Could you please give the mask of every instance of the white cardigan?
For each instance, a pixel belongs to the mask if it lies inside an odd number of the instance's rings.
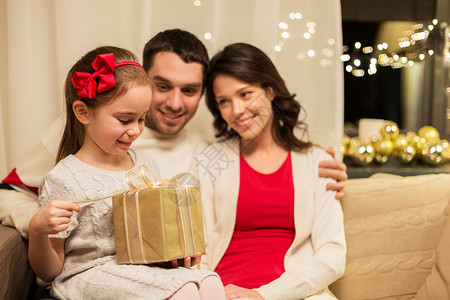
[[[320,161],[332,159],[326,152],[316,147],[302,152],[291,152],[295,193],[294,218],[296,232],[293,243],[286,254],[284,262],[285,272],[277,279],[256,289],[266,300],[275,299],[301,299],[317,293],[325,294],[329,300],[327,286],[344,274],[346,251],[342,209],[339,201],[335,199],[335,192],[326,191],[326,184],[332,180],[318,177],[318,165]],[[211,160],[206,169],[204,164],[198,171],[202,187],[202,201],[207,243],[207,254],[202,260],[202,267],[212,270],[216,268],[228,247],[232,237],[236,219],[236,209],[239,190],[239,142],[234,139],[209,145],[211,151],[204,151],[211,154],[215,153],[216,160]],[[259,262],[264,264],[264,257],[260,257]]]

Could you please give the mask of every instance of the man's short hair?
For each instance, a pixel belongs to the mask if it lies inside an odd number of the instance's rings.
[[[160,52],[171,52],[177,54],[184,62],[189,63],[195,62],[200,63],[203,67],[203,88],[205,88],[206,75],[209,69],[209,58],[207,50],[203,43],[194,35],[186,31],[179,29],[171,29],[159,33],[150,40],[147,43],[144,48],[143,55],[143,66],[146,72],[153,66],[153,59],[156,54]]]

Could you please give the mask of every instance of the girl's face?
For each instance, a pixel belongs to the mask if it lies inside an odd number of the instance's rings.
[[[149,110],[151,102],[151,86],[140,86],[133,87],[125,94],[116,98],[106,105],[101,106],[94,110],[90,110],[89,122],[85,126],[86,131],[85,146],[90,145],[90,149],[95,149],[110,155],[118,155],[127,153],[131,145],[143,131],[145,126],[145,115]]]
[[[272,122],[272,109],[271,102],[275,96],[270,87],[267,91],[257,85],[253,85],[242,81],[232,76],[219,74],[214,80],[213,87],[217,103],[222,117],[227,123],[233,129],[239,134],[242,140],[253,139],[261,135],[261,133],[266,132],[270,134],[270,130]]]

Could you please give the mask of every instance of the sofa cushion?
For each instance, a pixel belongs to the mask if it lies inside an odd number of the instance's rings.
[[[431,274],[427,276],[424,284],[420,288],[416,296],[416,300],[450,299],[450,228],[450,216],[445,225],[442,236],[437,248],[435,263],[432,268]]]
[[[333,284],[331,288],[338,298],[343,300],[348,299],[413,299],[415,295],[430,273],[436,257],[436,249],[442,234],[445,222],[450,212],[449,202],[450,196],[450,174],[436,174],[405,177],[386,174],[377,174],[369,178],[348,180],[344,191],[345,195],[342,202],[348,250],[347,257],[346,271],[342,278]]]

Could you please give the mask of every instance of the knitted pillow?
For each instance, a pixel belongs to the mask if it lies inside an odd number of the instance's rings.
[[[348,180],[345,189],[345,195],[342,202],[348,250],[345,275],[330,287],[337,297],[342,300],[373,299],[413,299],[415,295],[429,274],[434,263],[437,245],[441,237],[445,222],[450,212],[449,202],[450,196],[450,174],[438,174],[404,177],[385,174],[377,174],[369,178]]]
[[[445,225],[440,242],[439,242],[436,254],[436,261],[432,268],[431,274],[427,276],[425,283],[421,287],[418,292],[415,299],[420,300],[450,299],[450,216]]]

